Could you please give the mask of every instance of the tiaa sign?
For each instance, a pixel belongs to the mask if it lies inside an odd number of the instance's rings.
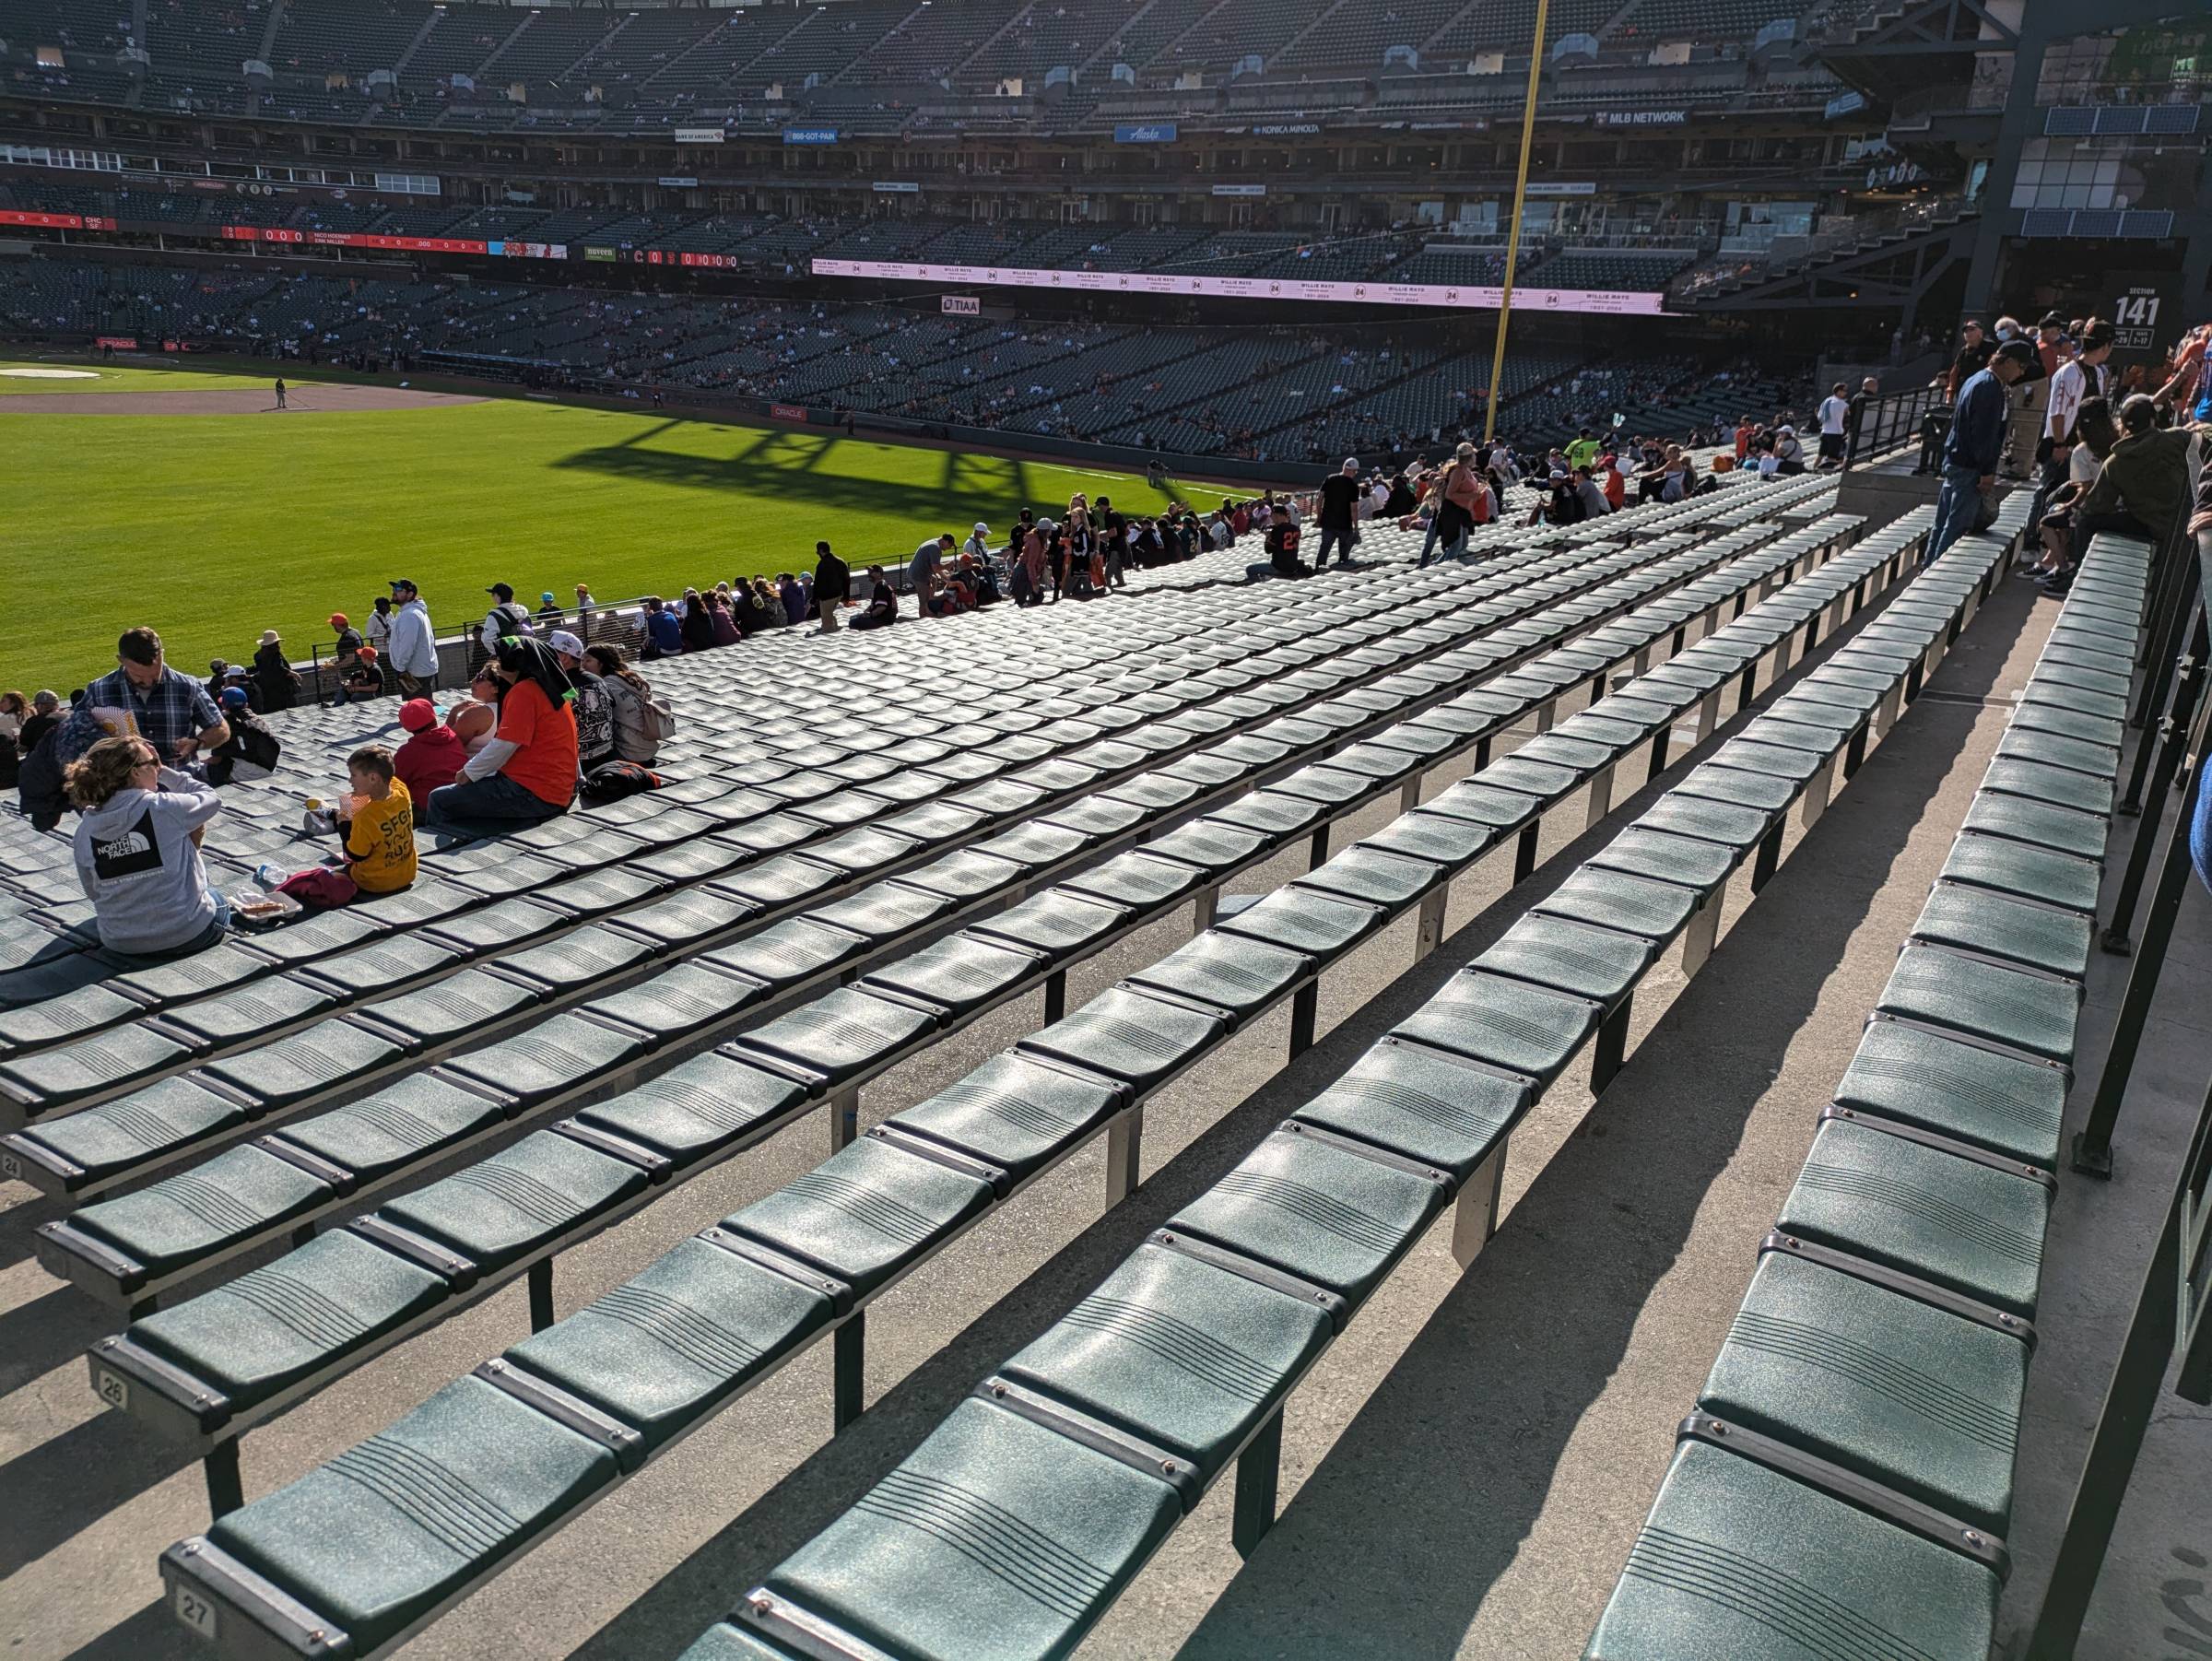
[[[980,300],[977,296],[947,294],[940,297],[942,313],[962,315],[980,315]]]

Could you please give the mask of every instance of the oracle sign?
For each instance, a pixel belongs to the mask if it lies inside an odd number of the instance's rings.
[[[1194,276],[1164,273],[993,268],[817,258],[811,261],[812,275],[983,286],[1054,289],[1073,291],[1218,297],[1257,300],[1498,310],[1504,296],[1499,286],[1318,281],[1269,277]],[[1663,292],[1515,288],[1512,309],[1616,316],[1661,314]]]

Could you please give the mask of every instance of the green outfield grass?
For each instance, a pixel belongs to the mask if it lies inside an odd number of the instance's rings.
[[[1107,491],[1126,508],[1157,508],[1166,500],[1139,477],[786,430],[496,398],[477,404],[410,410],[207,416],[0,414],[0,448],[6,455],[10,580],[0,613],[0,688],[67,689],[112,666],[115,635],[135,623],[156,626],[178,666],[202,673],[210,657],[248,658],[262,630],[276,628],[294,659],[304,662],[334,609],[359,618],[393,576],[418,581],[441,634],[482,618],[487,584],[503,579],[531,601],[549,588],[568,605],[580,580],[605,602],[746,574],[812,568],[815,539],[828,537],[858,574],[869,560],[905,560],[924,535],[949,529],[963,539],[978,519],[1001,534],[1018,507],[1064,507],[1073,490]],[[134,391],[265,381],[133,367]],[[0,381],[15,390],[78,391],[91,383]]]

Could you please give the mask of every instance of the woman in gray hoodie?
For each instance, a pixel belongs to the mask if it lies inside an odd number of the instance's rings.
[[[94,744],[65,773],[65,789],[81,814],[74,837],[75,864],[86,894],[94,903],[101,943],[112,952],[134,956],[163,955],[203,948],[223,937],[228,910],[208,887],[197,843],[199,830],[222,810],[215,789],[162,763],[151,744],[134,736],[105,738]]]

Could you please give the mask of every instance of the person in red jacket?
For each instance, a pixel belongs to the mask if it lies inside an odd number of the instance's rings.
[[[468,757],[461,738],[440,717],[429,699],[416,699],[404,703],[399,710],[398,722],[410,736],[393,756],[393,769],[414,804],[426,803],[429,791],[454,783]]]

